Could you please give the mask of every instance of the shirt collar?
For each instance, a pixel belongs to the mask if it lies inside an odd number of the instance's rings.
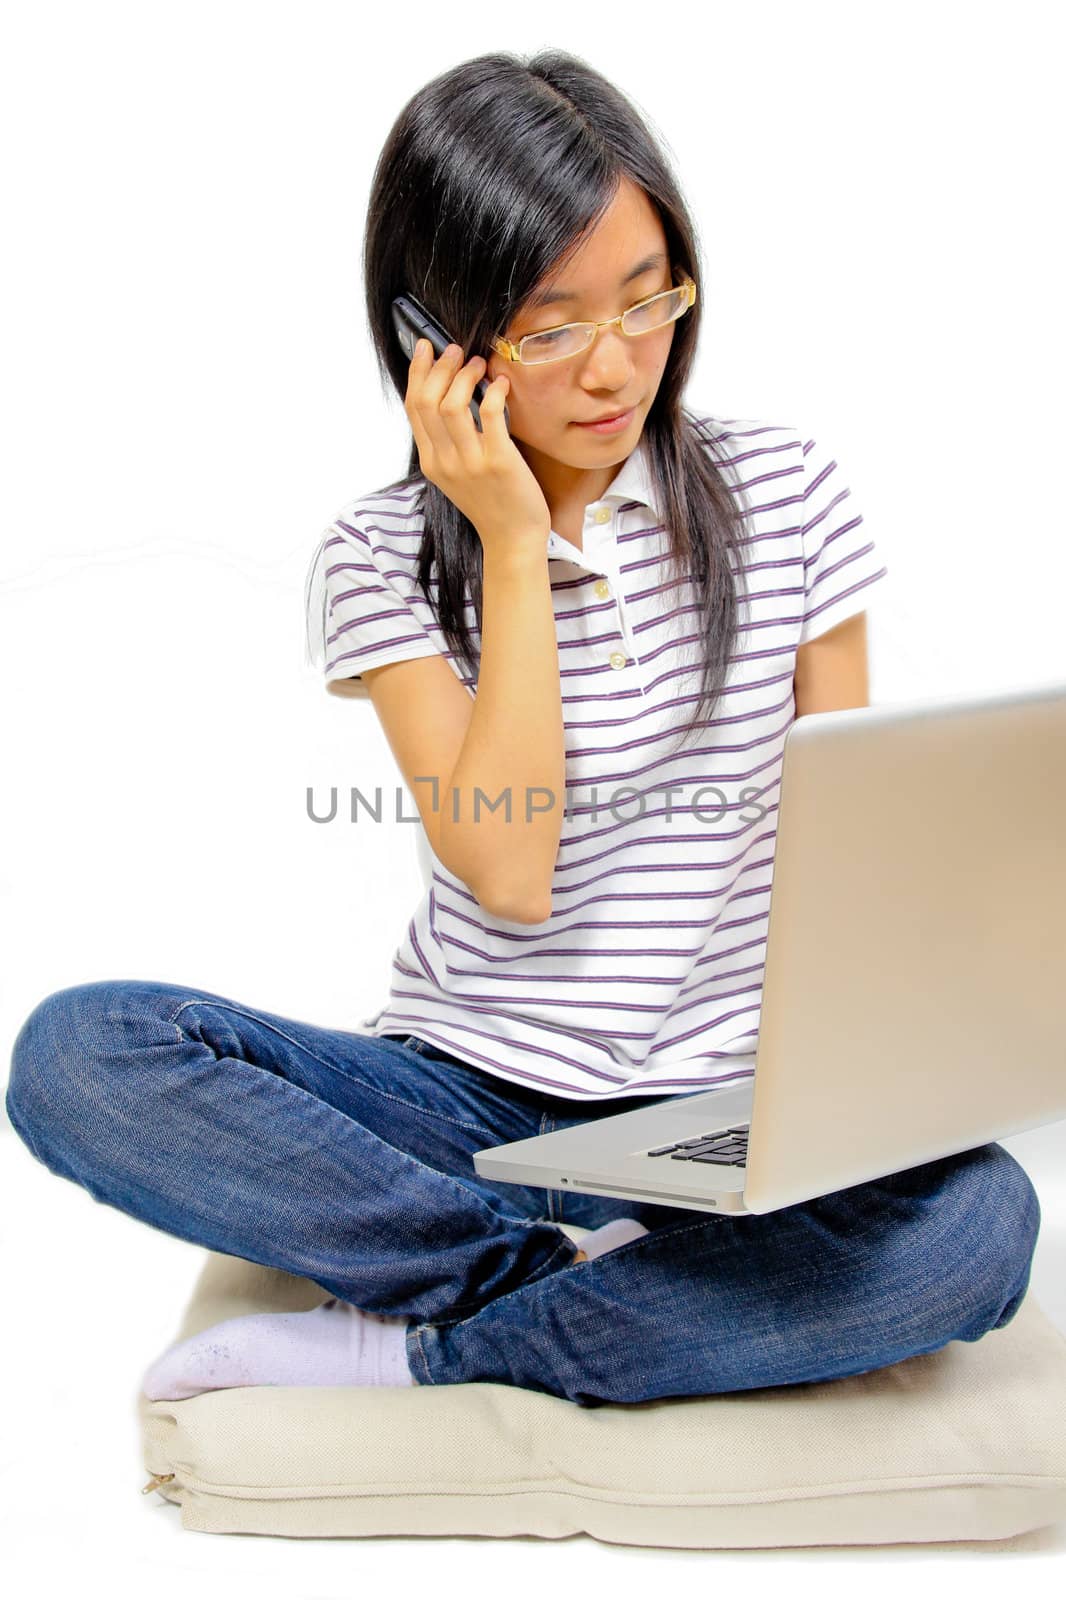
[[[649,508],[658,519],[660,514],[656,501],[657,490],[652,477],[649,447],[643,434],[636,446],[624,463],[602,499],[606,500],[632,501]]]
[[[568,560],[589,570],[604,571],[608,543],[613,548],[615,543],[614,520],[609,524],[596,524],[589,515],[597,505],[612,503],[616,512],[621,503],[634,503],[646,507],[656,520],[661,520],[656,503],[657,490],[653,481],[647,440],[642,436],[637,445],[622,465],[606,492],[587,509],[583,533],[583,552],[577,552],[571,544],[553,531],[549,540],[549,555]]]

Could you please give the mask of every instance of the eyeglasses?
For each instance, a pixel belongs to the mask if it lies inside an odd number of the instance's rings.
[[[578,322],[526,335],[516,345],[502,336],[491,340],[492,350],[509,361],[532,365],[556,361],[575,356],[590,347],[602,327],[617,326],[626,337],[635,337],[657,330],[680,318],[696,301],[696,284],[686,276],[678,286],[639,302],[617,317],[600,322]]]

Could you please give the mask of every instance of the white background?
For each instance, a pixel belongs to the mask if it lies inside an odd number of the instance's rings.
[[[726,4],[638,9],[546,3],[528,11],[323,3],[97,4],[8,5],[0,31],[3,330],[0,622],[4,749],[0,1024],[6,1057],[22,1019],[49,991],[98,978],[158,978],[204,988],[282,1014],[345,1028],[384,1003],[392,954],[420,891],[411,825],[312,824],[304,811],[307,786],[395,790],[398,774],[369,704],[330,697],[304,658],[302,580],[321,531],[344,503],[405,471],[409,435],[399,398],[381,392],[364,325],[359,253],[372,165],[401,106],[432,76],[486,50],[571,49],[616,82],[646,114],[672,159],[703,243],[705,325],[690,400],[715,415],[793,423],[829,443],[890,572],[870,607],[873,701],[1063,682],[1062,370],[1061,57],[1053,8],[1035,4]],[[1006,1578],[983,1551],[721,1555],[602,1548],[590,1540],[265,1542],[184,1535],[158,1497],[143,1500],[132,1403],[140,1372],[172,1337],[202,1253],[109,1209],[42,1169],[5,1125],[1,1137],[4,1263],[15,1288],[5,1330],[10,1412],[2,1449],[5,1552],[73,1581],[86,1549],[112,1594],[224,1593],[247,1572],[261,1594],[336,1595],[429,1579],[437,1593],[488,1585],[538,1595],[564,1581],[661,1580],[773,1579],[843,1592],[857,1560],[871,1594],[964,1561],[971,1595]],[[1009,1142],[1040,1179],[1046,1219],[1033,1279],[1040,1300],[1066,1326],[1061,1260],[1060,1128]],[[1035,1534],[1019,1546],[1029,1592],[1060,1577],[1066,1534]]]

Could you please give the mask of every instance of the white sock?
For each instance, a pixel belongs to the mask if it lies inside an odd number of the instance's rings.
[[[589,1259],[593,1259],[620,1246],[643,1236],[649,1232],[647,1228],[632,1218],[622,1217],[613,1220],[590,1232],[578,1242],[578,1249],[585,1251]]]
[[[221,1322],[168,1349],[148,1368],[141,1385],[148,1399],[184,1399],[213,1389],[259,1385],[282,1386],[341,1386],[414,1385],[407,1361],[405,1335],[411,1318],[368,1313],[340,1299],[332,1299],[308,1312],[251,1314]]]

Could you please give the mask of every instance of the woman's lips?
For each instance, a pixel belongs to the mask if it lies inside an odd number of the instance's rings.
[[[583,422],[574,423],[589,431],[604,434],[608,434],[621,431],[628,425],[635,411],[635,407],[622,413],[615,418],[604,421],[587,423]]]

